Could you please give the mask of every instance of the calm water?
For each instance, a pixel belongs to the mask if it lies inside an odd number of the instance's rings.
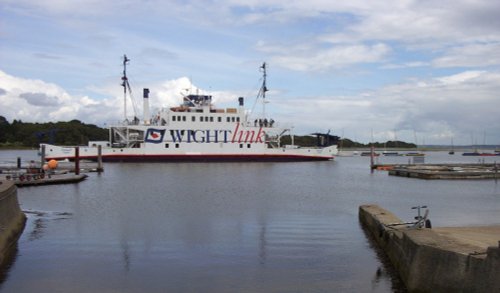
[[[105,164],[105,171],[101,176],[92,172],[87,180],[78,184],[24,188],[18,190],[19,200],[28,217],[28,222],[9,263],[0,273],[0,292],[388,292],[403,291],[397,280],[390,277],[390,268],[385,268],[359,225],[358,208],[361,204],[376,203],[409,220],[414,216],[411,205],[428,204],[433,226],[500,224],[500,185],[493,180],[479,181],[429,181],[389,176],[384,172],[369,173],[368,157],[339,158],[334,162],[288,163],[267,163]],[[477,162],[478,158],[436,152],[427,154],[426,162],[466,161]],[[1,151],[0,162],[21,156],[25,160],[37,157],[34,151]],[[399,161],[407,163],[408,157],[380,158],[381,162]],[[493,157],[484,159],[490,162],[500,159]]]

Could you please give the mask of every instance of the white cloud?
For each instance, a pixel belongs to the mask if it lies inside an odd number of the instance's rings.
[[[340,45],[325,49],[318,49],[312,46],[308,47],[297,47],[293,49],[276,47],[276,45],[268,47],[261,43],[258,47],[265,52],[274,52],[274,57],[272,57],[271,62],[285,68],[300,71],[325,71],[333,69],[344,68],[352,65],[368,63],[381,62],[391,50],[387,45],[380,43],[372,45],[355,44],[353,45]]]
[[[0,114],[10,120],[17,119],[29,122],[68,121],[74,119],[78,119],[90,123],[98,123],[107,117],[113,117],[112,113],[106,105],[106,101],[98,101],[86,96],[81,97],[73,96],[57,85],[39,80],[25,79],[12,76],[0,70],[0,86],[3,90],[4,94],[0,96],[2,106]],[[94,111],[88,112],[89,106],[100,106]]]
[[[461,45],[452,48],[444,53],[442,57],[437,58],[432,61],[434,67],[478,67],[500,65],[500,42],[495,42],[486,44],[480,43]]]

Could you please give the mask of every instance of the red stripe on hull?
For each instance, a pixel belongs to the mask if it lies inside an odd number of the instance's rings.
[[[103,162],[281,162],[314,161],[324,161],[333,160],[333,157],[306,156],[294,155],[103,155],[102,158]],[[53,157],[47,156],[46,160],[56,159],[57,160],[63,160],[65,159],[74,160],[73,156],[69,158],[65,157]],[[97,161],[97,156],[81,156],[79,160],[90,160]]]

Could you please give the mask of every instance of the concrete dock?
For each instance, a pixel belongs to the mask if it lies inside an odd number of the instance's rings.
[[[0,266],[2,265],[8,250],[17,240],[23,231],[26,220],[25,214],[21,211],[17,197],[17,189],[13,182],[5,181],[0,180]]]
[[[359,207],[359,219],[365,229],[372,235],[374,240],[386,254],[410,292],[500,292],[500,226],[473,227],[423,228],[412,229],[404,225],[393,226],[394,223],[403,223],[400,219],[390,212],[376,205],[364,205]]]

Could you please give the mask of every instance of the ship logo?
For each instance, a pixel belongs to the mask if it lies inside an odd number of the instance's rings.
[[[145,142],[154,143],[162,143],[165,131],[165,130],[156,129],[152,128],[149,128],[146,133],[145,140]]]

